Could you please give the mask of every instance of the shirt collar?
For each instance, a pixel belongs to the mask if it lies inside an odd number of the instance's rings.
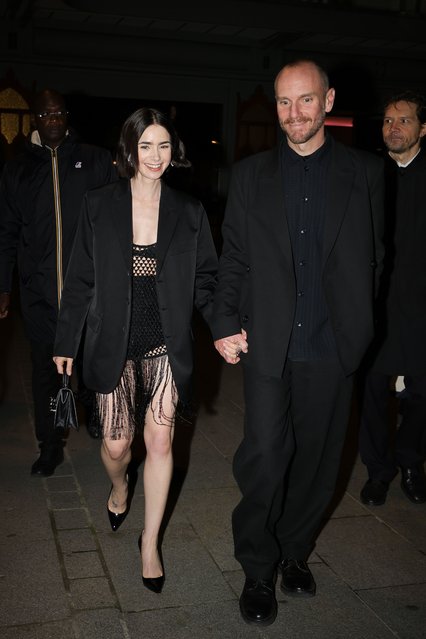
[[[396,161],[397,165],[401,168],[405,168],[409,166],[419,154],[421,150],[421,148],[420,147],[418,151],[408,162],[404,163],[403,163]]]
[[[318,162],[322,160],[328,154],[331,145],[329,135],[326,134],[324,143],[316,151],[309,155],[305,156],[300,155],[293,150],[288,144],[286,139],[284,140],[283,149],[283,157],[285,161],[290,162],[295,164],[299,162],[304,164]]]

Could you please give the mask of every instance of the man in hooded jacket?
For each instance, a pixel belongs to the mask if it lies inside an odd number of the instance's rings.
[[[14,269],[17,261],[22,317],[31,348],[35,433],[40,445],[40,454],[30,470],[33,475],[50,476],[63,458],[63,431],[55,432],[53,423],[52,398],[56,397],[61,381],[52,360],[54,338],[63,282],[77,225],[82,200],[86,191],[115,180],[115,171],[110,153],[106,150],[79,142],[75,134],[68,126],[68,115],[63,97],[55,91],[46,88],[35,97],[32,112],[33,131],[22,153],[5,165],[0,186],[0,319],[8,316]]]

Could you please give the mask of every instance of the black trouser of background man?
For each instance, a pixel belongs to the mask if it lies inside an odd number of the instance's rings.
[[[52,409],[52,398],[56,398],[61,384],[61,378],[53,361],[53,344],[47,344],[31,340],[32,380],[32,387],[34,410],[35,433],[40,447],[40,457],[33,465],[31,473],[45,476],[53,473],[54,469],[63,459],[63,429],[54,429],[54,413]]]
[[[278,562],[284,559],[306,560],[311,551],[325,512],[333,496],[350,413],[354,377],[346,377],[338,361],[287,361],[282,379],[264,376],[248,366],[244,366],[245,417],[244,438],[234,457],[234,474],[243,497],[233,512],[233,524],[235,555],[248,577],[267,580],[272,578]]]
[[[426,376],[404,376],[405,391],[400,403],[401,422],[396,432],[394,446],[392,444],[390,410],[390,401],[391,397],[390,386],[392,376],[384,373],[370,371],[365,378],[359,440],[360,454],[362,462],[367,466],[369,479],[382,481],[389,484],[398,472],[398,466],[405,468],[415,468],[423,464],[425,457],[426,417]]]
[[[47,476],[52,474],[56,466],[63,461],[64,430],[54,428],[54,413],[52,409],[52,402],[56,397],[62,381],[53,360],[53,345],[31,340],[32,378],[32,385],[34,409],[35,432],[40,448],[40,457],[32,466],[32,474]],[[91,420],[93,409],[94,393],[85,387],[82,380],[82,368],[80,352],[76,359],[74,368],[77,374],[77,400],[84,406],[86,425],[91,436],[98,437],[98,432],[92,429]]]

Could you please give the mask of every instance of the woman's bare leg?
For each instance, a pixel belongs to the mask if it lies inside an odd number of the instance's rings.
[[[123,513],[126,509],[127,505],[128,485],[126,477],[126,473],[128,465],[131,459],[131,449],[130,451],[131,440],[126,439],[114,440],[104,438],[102,442],[101,451],[101,457],[112,486],[111,492],[108,501],[108,509],[116,514]]]
[[[106,395],[98,395],[98,408],[102,416],[103,437],[101,449],[101,457],[112,486],[111,492],[108,501],[108,509],[115,514],[120,514],[124,512],[127,506],[128,484],[126,476],[127,467],[131,459],[131,446],[133,437],[130,433],[130,407],[124,402],[117,407],[117,395],[114,391]],[[121,439],[113,438],[113,436],[117,437],[117,430],[121,431]],[[128,368],[126,364],[125,373]],[[120,420],[118,425],[117,418]]]
[[[144,437],[146,449],[146,456],[144,468],[145,520],[144,530],[142,536],[142,556],[143,576],[147,578],[153,578],[161,576],[163,572],[158,552],[158,536],[166,505],[173,469],[172,445],[174,430],[175,402],[173,398],[173,382],[170,377],[167,387],[159,390],[147,412],[144,429]],[[162,418],[159,409],[159,395],[163,393],[162,402],[162,407],[167,419]]]

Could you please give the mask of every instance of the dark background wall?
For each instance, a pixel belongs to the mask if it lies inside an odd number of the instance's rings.
[[[277,134],[274,109],[273,78],[284,63],[297,57],[312,57],[326,67],[337,92],[334,115],[353,117],[354,126],[352,131],[333,129],[334,134],[349,137],[349,142],[366,149],[377,150],[381,147],[380,124],[382,102],[389,94],[407,88],[426,93],[426,45],[425,40],[426,0],[274,0],[219,0],[209,3],[164,0],[160,3],[149,3],[138,0],[0,0],[0,90],[12,85],[29,100],[34,92],[46,86],[54,88],[66,95],[72,124],[85,140],[106,146],[114,151],[120,127],[126,116],[143,104],[156,106],[173,114],[194,166],[187,181],[201,193],[218,200],[225,194],[230,166],[235,159],[273,144]]]

